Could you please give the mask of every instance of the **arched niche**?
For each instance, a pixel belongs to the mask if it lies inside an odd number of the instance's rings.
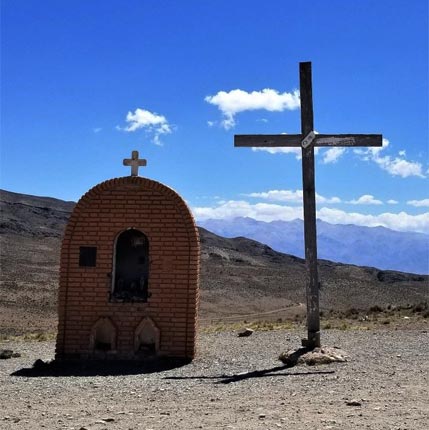
[[[111,320],[107,317],[103,317],[98,320],[93,326],[91,330],[90,339],[90,349],[94,352],[107,352],[116,350],[116,343],[117,331],[115,326]]]
[[[111,296],[113,301],[131,302],[137,301],[142,302],[146,302],[149,296],[148,290],[149,278],[149,242],[147,236],[142,232],[133,228],[129,228],[118,235],[115,241],[114,250],[114,256],[112,276],[112,294]]]
[[[159,350],[160,336],[160,331],[151,318],[145,317],[140,323],[137,327],[135,331],[134,342],[134,347],[136,354],[139,354],[147,356],[154,355],[158,354]]]

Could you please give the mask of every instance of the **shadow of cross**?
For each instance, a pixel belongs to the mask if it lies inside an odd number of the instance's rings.
[[[307,286],[307,322],[308,338],[303,340],[303,346],[312,349],[320,346],[319,288],[317,262],[316,215],[314,161],[314,147],[329,147],[382,146],[382,135],[378,134],[315,134],[313,122],[312,79],[311,62],[301,62],[300,67],[301,130],[301,134],[285,135],[234,135],[234,147],[302,147],[302,168],[303,190],[305,255],[309,279]]]
[[[249,371],[229,375],[225,374],[218,375],[182,376],[167,376],[162,379],[169,380],[186,380],[190,379],[201,380],[215,380],[214,384],[228,384],[250,379],[266,377],[275,377],[298,376],[325,375],[334,374],[335,370],[319,371],[287,372],[280,372],[283,370],[287,370],[293,366],[285,365],[277,366],[268,369]]]

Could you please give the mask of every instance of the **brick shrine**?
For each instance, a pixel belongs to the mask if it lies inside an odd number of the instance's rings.
[[[138,153],[134,151],[132,160],[124,160],[124,164],[132,166],[132,176],[118,178],[105,181],[88,191],[75,206],[65,231],[61,249],[59,303],[59,323],[56,350],[56,360],[77,359],[145,359],[149,357],[166,356],[192,359],[195,354],[195,344],[199,278],[199,257],[200,253],[198,231],[192,215],[184,200],[172,189],[158,182],[137,176],[137,168],[132,164],[136,159],[142,166]]]

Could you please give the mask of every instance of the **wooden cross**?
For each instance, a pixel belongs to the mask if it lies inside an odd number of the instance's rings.
[[[144,159],[139,159],[139,155],[138,151],[132,151],[132,158],[130,159],[124,159],[123,161],[123,165],[126,166],[131,166],[131,176],[138,176],[138,170],[139,166],[146,166],[148,162]]]
[[[301,147],[302,151],[303,204],[304,210],[304,226],[305,254],[307,269],[309,273],[309,281],[307,285],[307,322],[308,338],[303,340],[303,346],[312,349],[320,346],[319,288],[317,261],[316,216],[315,185],[314,147],[335,147],[344,146],[348,147],[361,146],[382,146],[382,134],[344,134],[330,135],[314,133],[313,118],[312,83],[311,62],[301,62],[300,67],[301,130],[301,134],[291,135],[234,135],[234,146],[239,147]]]

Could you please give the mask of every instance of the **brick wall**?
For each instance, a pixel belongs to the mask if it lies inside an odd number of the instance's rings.
[[[71,216],[64,235],[61,253],[59,303],[59,326],[56,350],[56,359],[79,358],[92,358],[96,356],[90,340],[92,327],[102,318],[108,318],[116,329],[116,344],[104,357],[121,358],[135,358],[135,331],[144,318],[150,318],[159,330],[159,355],[193,358],[195,353],[195,343],[199,273],[199,243],[198,232],[193,217],[184,201],[175,191],[155,181],[138,177],[124,177],[106,181],[93,188],[80,199]],[[129,228],[134,228],[144,233],[149,241],[150,266],[149,271],[149,291],[152,295],[145,303],[137,302],[116,303],[110,300],[115,241],[118,235]],[[81,246],[97,248],[96,267],[79,267],[79,250]]]

